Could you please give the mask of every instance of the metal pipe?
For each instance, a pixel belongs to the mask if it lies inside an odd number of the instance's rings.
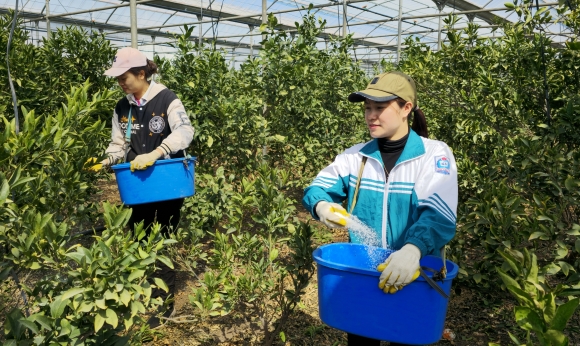
[[[438,20],[438,41],[437,39],[438,45],[438,51],[441,47],[441,43],[442,25],[442,17],[439,17]],[[440,11],[441,13],[441,10]]]
[[[145,29],[154,29],[172,27],[176,26],[191,25],[195,25],[205,23],[211,23],[213,20],[207,20],[203,21],[200,21],[184,23],[168,25],[164,26],[154,26],[142,28]],[[224,17],[220,17],[220,21],[229,21],[241,19],[245,19],[262,16],[262,13],[258,14],[254,14]],[[269,13],[273,14],[280,14],[300,11],[303,9],[297,8],[282,10]],[[312,9],[334,6],[337,4],[335,3],[328,3],[326,4],[312,5]],[[346,4],[354,3],[367,2],[370,0],[349,0]],[[342,26],[338,26],[334,28],[338,28]],[[123,32],[122,30],[117,32]],[[266,17],[267,20],[267,14]]]
[[[50,15],[50,6],[49,4],[50,0],[46,0],[45,2],[46,16],[47,37],[47,39],[50,39],[51,37],[51,31],[49,15]]]
[[[267,0],[262,0],[262,4],[261,23],[263,24],[267,24]],[[263,42],[266,38],[266,34],[262,34],[262,40]]]
[[[131,35],[131,47],[137,49],[138,45],[138,41],[137,20],[137,15],[136,0],[130,0],[130,13]]]
[[[398,64],[400,60],[401,46],[401,41],[402,21],[402,6],[403,8],[402,0],[399,0],[398,20],[398,30],[397,49],[397,58],[396,63]]]
[[[53,18],[69,16],[80,14],[83,14],[91,12],[95,12],[112,9],[116,9],[118,8],[130,6],[130,3],[122,3],[124,4],[115,5],[99,8],[84,10],[72,12],[66,12],[58,14],[49,15],[48,11],[45,16],[31,19],[32,20],[43,20],[49,18]],[[141,0],[136,2],[138,3],[136,4],[141,4],[155,1],[157,0]]]
[[[343,0],[343,13],[342,32],[342,37],[346,37],[347,33],[347,1],[345,0]]]

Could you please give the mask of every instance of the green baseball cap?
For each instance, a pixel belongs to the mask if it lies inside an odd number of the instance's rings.
[[[386,102],[400,97],[404,100],[412,103],[415,108],[417,105],[417,96],[415,82],[410,76],[398,71],[390,71],[392,72],[383,73],[376,76],[370,82],[365,90],[354,92],[349,95],[348,100],[351,102],[363,102],[366,98],[376,102]]]

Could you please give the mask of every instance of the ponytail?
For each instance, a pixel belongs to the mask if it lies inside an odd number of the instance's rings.
[[[411,129],[417,133],[420,137],[428,138],[428,133],[426,119],[424,114],[422,110],[416,107],[410,112],[413,113],[413,117]],[[395,99],[400,108],[403,108],[407,102],[407,101],[399,97],[399,98]]]
[[[130,72],[136,76],[139,75],[140,71],[144,71],[146,81],[150,79],[152,75],[158,73],[158,68],[156,64],[151,60],[147,59],[147,65],[139,67],[134,67],[128,70]]]
[[[412,130],[422,137],[428,138],[428,132],[426,120],[425,116],[422,110],[417,107],[415,107],[415,109],[411,112],[413,113]]]

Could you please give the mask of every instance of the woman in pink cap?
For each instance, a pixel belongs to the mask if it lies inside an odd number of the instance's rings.
[[[111,68],[104,72],[106,76],[116,77],[119,85],[127,95],[118,101],[113,113],[111,142],[106,150],[107,157],[99,165],[93,166],[93,170],[112,165],[124,160],[130,163],[131,171],[148,169],[157,160],[183,157],[193,138],[194,131],[183,105],[174,92],[168,89],[164,85],[154,82],[151,78],[157,71],[157,65],[136,49],[128,47],[118,50]],[[147,230],[155,222],[159,223],[165,236],[178,225],[183,199],[172,200],[132,206],[132,215],[129,222],[131,229],[142,220]],[[168,293],[158,289],[153,291],[152,297],[160,297],[165,301],[169,294],[175,295],[175,271],[158,261],[159,270],[153,275],[164,280],[169,289]],[[156,315],[147,322],[153,328],[160,325],[160,319]],[[126,130],[131,128],[130,141],[125,147]],[[173,303],[164,313],[165,318],[173,312]]]

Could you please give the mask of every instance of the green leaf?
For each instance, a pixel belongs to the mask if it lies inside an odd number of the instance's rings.
[[[551,345],[556,345],[561,346],[568,345],[568,338],[560,331],[552,329],[550,329],[544,333],[544,338],[548,341],[549,341]]]
[[[51,317],[56,319],[61,317],[65,309],[70,302],[70,300],[68,299],[61,299],[61,297],[56,297],[54,301],[50,304]]]
[[[515,9],[515,5],[512,3],[507,2],[503,4],[505,5],[504,6],[507,8],[512,10]]]
[[[577,192],[579,187],[578,186],[578,181],[576,181],[573,177],[569,177],[565,180],[565,184],[564,184],[567,190],[571,192]]]
[[[38,314],[34,314],[29,317],[28,316],[28,320],[35,322],[37,322],[43,328],[48,331],[52,330],[52,324],[50,319],[42,313],[36,313]]]
[[[208,136],[207,141],[207,146],[211,148],[213,144],[214,141],[212,137],[210,136]]]
[[[567,47],[571,50],[580,50],[580,41],[576,42],[567,42],[565,43]]]
[[[132,298],[132,297],[131,293],[127,290],[126,289],[122,291],[120,295],[120,301],[126,306],[128,306]]]
[[[174,268],[174,266],[172,262],[168,257],[164,256],[160,256],[156,259],[163,263],[167,266],[172,269]]]
[[[99,311],[95,316],[94,326],[95,330],[95,332],[98,332],[103,326],[105,322],[106,318],[106,316],[105,311]]]
[[[576,224],[574,224],[571,230],[568,230],[565,232],[569,235],[576,236],[580,236],[580,225]]]
[[[144,276],[145,272],[145,270],[136,270],[132,271],[128,278],[128,281],[131,282]]]
[[[558,330],[559,331],[563,331],[568,321],[574,313],[578,305],[580,300],[579,298],[575,298],[566,303],[561,305],[557,308],[556,313],[554,317],[550,326],[550,329]]]
[[[282,330],[279,335],[281,340],[281,341],[285,343],[286,341],[286,337],[284,332]]]
[[[18,322],[23,325],[30,330],[35,334],[39,334],[39,330],[37,326],[32,322],[28,320],[22,319]]]
[[[68,299],[73,297],[78,294],[82,293],[86,290],[83,288],[72,288],[68,290],[62,295],[62,299]]]
[[[521,265],[516,258],[506,252],[498,250],[498,252],[504,259],[509,265],[512,270],[513,270],[515,274],[519,276],[521,272]]]
[[[544,302],[544,319],[548,326],[549,325],[551,324],[556,313],[556,306],[555,297],[553,293],[550,293],[545,296],[543,300]]]
[[[515,307],[515,318],[518,325],[522,328],[526,330],[533,331],[540,333],[544,333],[543,325],[544,325],[542,321],[536,312],[531,309],[527,307],[517,306],[519,307]]]
[[[0,204],[3,204],[6,200],[8,198],[9,190],[9,185],[8,180],[3,180],[2,187],[1,185],[0,192]]]
[[[269,257],[270,261],[274,261],[278,256],[279,252],[278,249],[275,248],[271,250],[270,253]]]
[[[540,231],[532,233],[528,239],[529,241],[539,238],[543,240],[547,240],[550,238],[543,232],[538,232]]]
[[[514,286],[507,286],[508,289],[520,303],[530,306],[534,305],[534,300],[532,296],[528,293],[519,288],[518,288]]]
[[[166,292],[170,291],[169,290],[166,284],[162,279],[158,278],[154,278],[154,283],[155,281],[156,286],[162,289]]]
[[[496,271],[499,273],[500,277],[505,285],[507,287],[512,286],[521,289],[521,288],[517,281],[512,278],[499,268],[496,268]]]
[[[107,309],[106,312],[106,322],[114,328],[116,328],[118,325],[118,319],[117,315],[113,310],[109,309]]]

